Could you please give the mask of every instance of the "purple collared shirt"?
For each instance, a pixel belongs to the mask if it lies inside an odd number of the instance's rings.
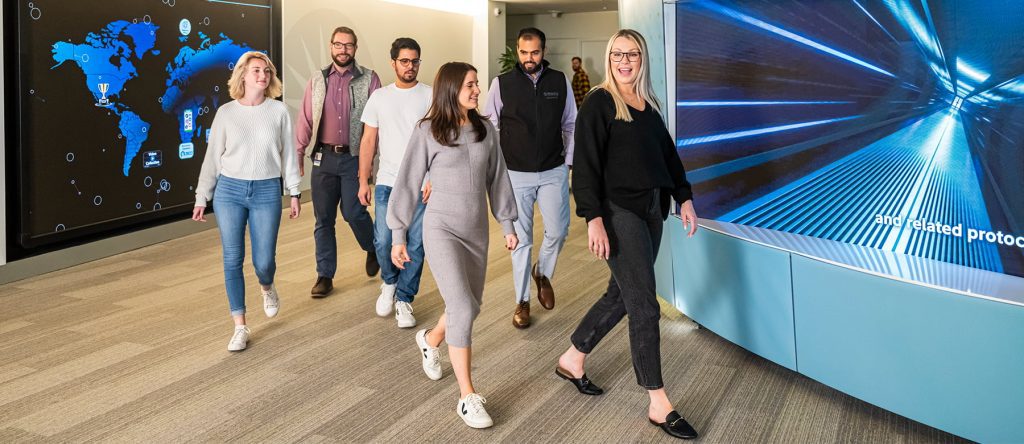
[[[575,123],[577,115],[577,109],[572,89],[571,81],[566,77],[567,87],[566,102],[561,119],[562,135],[563,143],[566,150],[565,161],[565,165],[572,166],[574,150],[574,137]],[[501,98],[498,77],[495,77],[490,85],[488,93],[488,102],[483,112],[489,119],[497,130],[499,128],[501,111],[503,107],[503,103]],[[544,68],[543,68],[533,75],[527,75],[536,85]]]
[[[335,145],[345,145],[350,143],[350,119],[353,105],[350,88],[351,82],[354,77],[352,65],[347,69],[341,72],[336,65],[332,65],[332,69],[327,79],[325,99],[317,139],[321,143]],[[300,158],[304,156],[306,147],[308,146],[312,136],[312,78],[305,91],[298,121],[295,128],[296,148]],[[370,81],[369,90],[370,94],[381,87],[380,80],[374,72]]]

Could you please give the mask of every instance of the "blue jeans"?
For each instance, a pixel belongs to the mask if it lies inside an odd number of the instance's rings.
[[[223,262],[226,288],[230,309],[232,315],[242,315],[246,313],[245,298],[245,285],[242,269],[245,252],[245,230],[248,223],[252,253],[252,260],[255,272],[261,285],[269,285],[274,283],[276,246],[281,217],[281,184],[278,178],[259,180],[243,180],[226,177],[222,175],[218,177],[213,202],[223,249]]]
[[[381,277],[385,284],[392,285],[397,284],[397,300],[411,303],[418,291],[424,263],[424,252],[422,238],[422,220],[426,205],[422,203],[422,198],[416,210],[412,222],[407,231],[407,249],[411,262],[407,263],[405,271],[399,269],[391,262],[392,237],[386,221],[388,203],[393,187],[383,185],[377,185],[374,192],[375,208],[375,229],[374,242],[377,258],[381,268]]]

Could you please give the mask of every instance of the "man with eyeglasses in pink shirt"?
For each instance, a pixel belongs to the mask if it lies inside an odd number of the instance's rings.
[[[375,276],[380,269],[374,247],[374,225],[366,207],[361,204],[357,195],[359,187],[358,174],[360,146],[363,130],[361,115],[371,93],[381,87],[380,79],[375,72],[356,63],[357,37],[352,29],[342,26],[333,31],[329,45],[332,63],[310,78],[295,126],[296,148],[300,160],[299,169],[304,176],[304,157],[308,154],[311,158],[313,167],[311,180],[312,200],[316,222],[314,232],[316,255],[317,279],[310,293],[315,298],[327,297],[333,289],[333,280],[337,267],[337,244],[335,225],[338,209],[350,227],[359,245],[366,254],[365,270],[368,276]]]

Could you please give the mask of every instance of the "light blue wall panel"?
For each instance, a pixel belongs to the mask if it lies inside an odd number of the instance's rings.
[[[670,218],[665,227],[665,235],[671,244],[675,294],[674,305],[692,319],[719,335],[765,358],[791,369],[796,370],[796,347],[794,341],[789,253],[737,239],[703,228],[692,238],[688,238],[678,219]],[[659,273],[659,281],[666,279]]]
[[[1024,309],[1018,306],[955,294],[867,274],[795,255],[792,260],[797,352],[799,372],[853,396],[910,418],[967,438],[983,442],[1024,442]]]

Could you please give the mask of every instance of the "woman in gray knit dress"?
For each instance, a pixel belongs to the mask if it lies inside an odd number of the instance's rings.
[[[422,367],[431,380],[441,379],[439,344],[446,339],[452,364],[461,392],[456,412],[469,427],[488,428],[494,423],[483,407],[485,399],[474,391],[470,373],[472,324],[480,310],[487,263],[488,239],[487,209],[489,198],[492,216],[502,225],[506,249],[513,250],[518,242],[513,224],[518,216],[511,184],[493,125],[477,113],[480,90],[475,68],[466,63],[452,62],[441,66],[434,83],[432,102],[426,116],[414,130],[389,201],[387,223],[392,232],[392,260],[400,270],[410,261],[406,246],[406,231],[412,220],[425,176],[429,171],[432,190],[423,218],[423,243],[426,257],[445,304],[445,311],[433,329],[418,331],[416,341],[422,356]]]

